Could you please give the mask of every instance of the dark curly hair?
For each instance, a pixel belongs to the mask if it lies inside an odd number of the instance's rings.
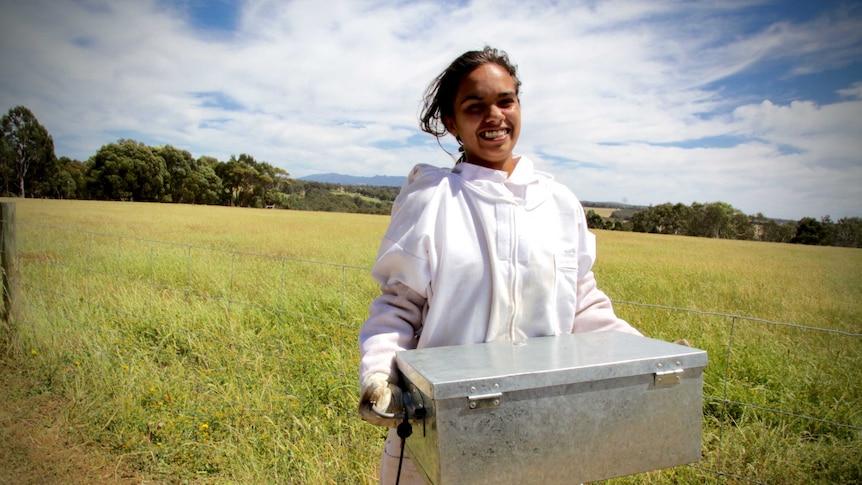
[[[458,88],[462,79],[476,68],[488,63],[494,63],[505,69],[512,77],[515,82],[517,95],[522,84],[517,75],[517,66],[510,61],[508,56],[504,51],[487,46],[480,51],[470,51],[466,52],[453,61],[426,89],[424,97],[424,105],[420,115],[420,129],[438,138],[445,136],[448,133],[444,119],[454,117],[454,103]]]

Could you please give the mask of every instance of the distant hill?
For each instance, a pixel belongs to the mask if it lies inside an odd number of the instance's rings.
[[[326,173],[322,174],[314,174],[298,178],[297,180],[336,184],[343,185],[392,187],[401,187],[406,180],[406,176],[355,176],[333,173]],[[618,210],[629,210],[633,212],[646,208],[645,206],[625,204],[626,203],[601,201],[603,202],[589,201],[581,201],[585,207],[617,209]]]
[[[616,202],[600,201],[588,201],[582,200],[581,202],[584,207],[607,208],[622,210],[629,210],[636,211],[648,208],[647,206],[639,205],[635,205],[623,203]]]
[[[314,174],[298,178],[298,180],[337,184],[344,185],[362,185],[392,187],[401,187],[406,180],[406,176],[384,176],[380,175],[364,177],[365,176],[354,176],[332,173]]]

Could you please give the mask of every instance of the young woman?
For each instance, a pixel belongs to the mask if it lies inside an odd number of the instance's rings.
[[[458,141],[462,155],[453,169],[419,165],[412,170],[393,207],[391,223],[382,241],[372,275],[381,286],[381,295],[370,304],[369,317],[360,331],[360,416],[370,423],[394,428],[399,422],[382,418],[374,411],[393,412],[401,404],[394,355],[398,350],[508,340],[516,343],[532,337],[579,332],[611,330],[639,333],[614,314],[609,298],[597,288],[592,268],[595,258],[595,236],[588,231],[583,208],[572,192],[546,174],[535,170],[531,159],[514,153],[521,126],[518,71],[504,52],[487,47],[462,54],[427,88],[421,121],[422,129],[438,138],[450,134]],[[381,463],[381,484],[396,483],[400,440],[391,428]],[[412,464],[405,458],[399,483],[424,483]]]

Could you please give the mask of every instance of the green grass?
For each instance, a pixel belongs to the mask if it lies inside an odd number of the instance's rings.
[[[859,483],[862,478],[862,411],[859,406],[862,390],[857,374],[862,362],[862,343],[858,337],[762,322],[758,319],[862,334],[862,251],[849,249],[599,231],[599,263],[595,266],[600,285],[615,300],[699,310],[702,314],[617,303],[617,313],[650,336],[671,341],[683,338],[708,351],[710,362],[705,377],[705,405],[704,459],[698,466],[768,483]],[[831,425],[733,403],[723,404],[723,399],[854,426],[858,429]],[[711,313],[734,314],[745,318],[732,318]]]
[[[596,207],[584,207],[584,210],[588,212],[591,210],[602,217],[609,218],[617,209],[610,208]]]
[[[16,200],[23,306],[5,364],[26,376],[33,394],[53,393],[62,397],[66,419],[79,440],[94,445],[135,469],[150,483],[374,483],[384,432],[360,421],[355,412],[357,397],[358,329],[377,290],[368,273],[389,217],[157,204]],[[670,341],[684,338],[709,352],[710,363],[705,374],[704,457],[697,467],[680,467],[614,480],[618,483],[686,483],[716,480],[715,470],[767,483],[862,483],[861,386],[858,377],[862,356],[860,338],[765,322],[756,319],[862,333],[862,250],[597,231],[600,258],[595,268],[600,286],[615,300],[698,310],[702,313],[617,303],[617,313],[648,335]],[[735,319],[709,312],[753,317]],[[815,417],[822,421],[802,419],[786,413]]]

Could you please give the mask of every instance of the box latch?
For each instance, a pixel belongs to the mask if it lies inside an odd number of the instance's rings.
[[[662,371],[657,371],[654,375],[654,387],[669,387],[680,383],[684,369],[679,368],[677,369]]]

